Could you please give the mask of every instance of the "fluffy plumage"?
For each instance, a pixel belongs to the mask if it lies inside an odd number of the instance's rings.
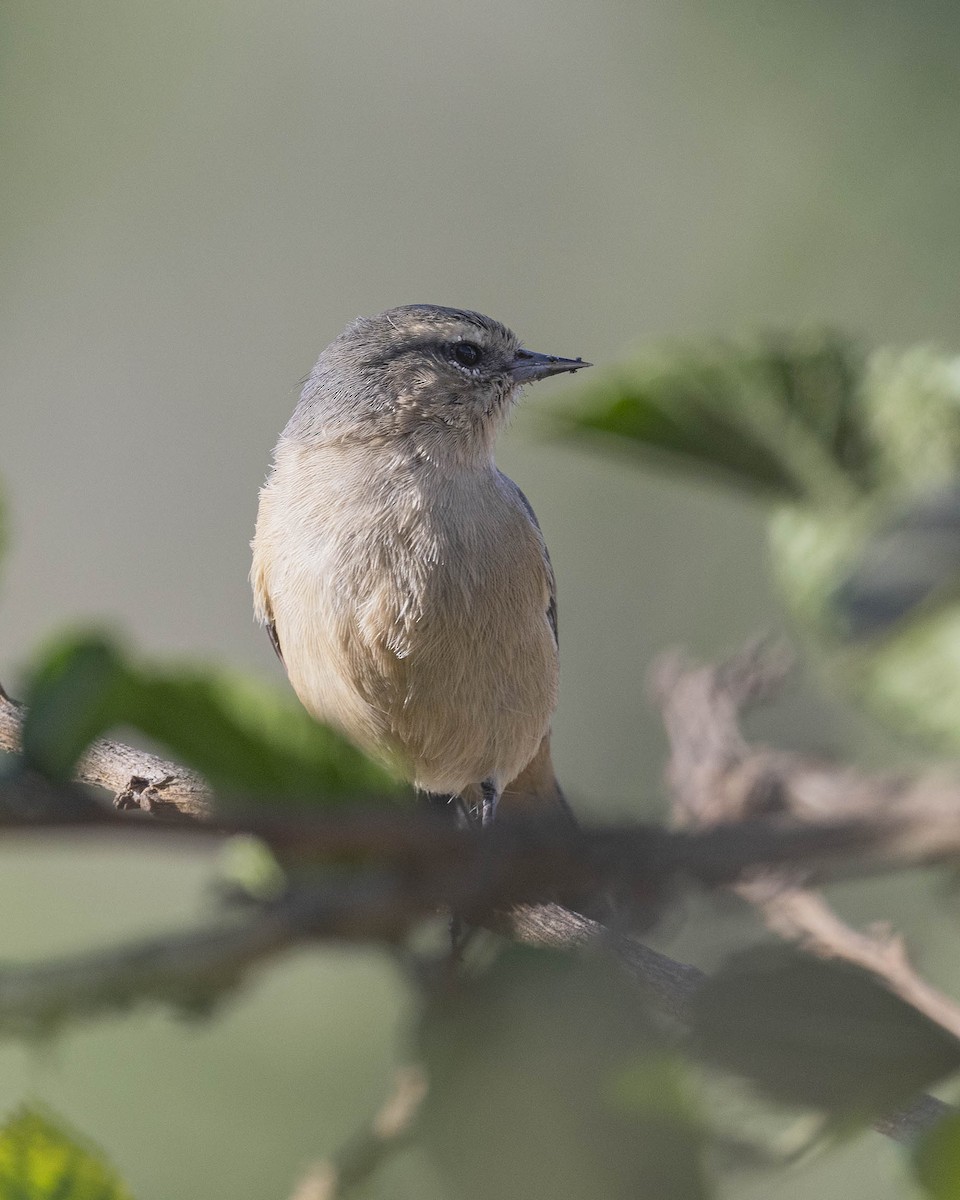
[[[525,496],[494,464],[493,447],[521,383],[588,364],[525,352],[507,327],[479,314],[417,304],[356,321],[322,353],[276,448],[273,467],[261,494],[252,572],[257,617],[271,628],[294,688],[306,708],[429,792],[471,795],[485,782],[512,802],[562,802],[549,759],[549,725],[557,700],[558,672],[554,576],[539,527]]]

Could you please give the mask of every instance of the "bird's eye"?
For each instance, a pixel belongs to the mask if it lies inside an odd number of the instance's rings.
[[[457,363],[465,367],[473,367],[479,362],[482,356],[482,352],[480,347],[474,343],[469,341],[462,341],[454,344],[452,348],[452,354]]]

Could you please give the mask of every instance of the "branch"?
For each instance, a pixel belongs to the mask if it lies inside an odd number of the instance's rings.
[[[19,1036],[48,1033],[66,1021],[127,1012],[137,1004],[160,1003],[193,1010],[208,1008],[239,985],[255,965],[317,936],[350,936],[357,889],[350,889],[353,893],[346,902],[322,889],[307,896],[291,896],[234,920],[224,920],[202,929],[143,940],[109,950],[24,966],[4,966],[0,971],[0,1035]],[[381,924],[385,936],[391,928],[385,913]]]
[[[705,823],[697,814],[712,813],[711,823],[747,822],[727,830],[731,854],[742,863],[752,855],[755,861],[806,861],[805,878],[820,881],[960,857],[960,771],[945,768],[912,778],[900,775],[868,776],[783,751],[748,747],[736,725],[739,709],[769,693],[782,673],[782,662],[772,668],[770,659],[755,649],[718,668],[691,672],[676,658],[660,666],[658,687],[664,719],[675,752],[669,770],[681,816],[690,809],[689,825]],[[200,775],[176,763],[106,738],[94,742],[78,766],[77,781],[111,790],[118,808],[143,811],[165,820],[185,819],[232,831],[217,815],[212,793]],[[0,749],[19,750],[24,708],[0,690]],[[288,843],[310,842],[309,831],[297,824]],[[611,831],[612,839],[625,839],[623,858],[633,853],[624,831]],[[692,872],[705,882],[720,882],[705,877],[703,864]],[[285,840],[276,829],[270,844]],[[9,824],[10,813],[0,813],[0,821]],[[721,858],[719,834],[713,850]],[[74,794],[78,815],[84,803]],[[242,821],[233,828],[251,828]]]
[[[168,819],[206,817],[212,813],[212,797],[210,789],[200,775],[181,765],[113,740],[99,739],[92,744],[79,763],[76,777],[79,782],[103,788],[114,795],[117,807],[142,809]],[[21,748],[24,707],[8,696],[0,685],[0,749],[17,754]]]
[[[739,727],[740,714],[762,701],[772,699],[781,688],[791,663],[783,646],[757,642],[719,666],[695,666],[678,654],[665,656],[654,669],[652,690],[661,709],[672,752],[665,774],[672,792],[676,824],[693,828],[765,817],[810,825],[824,821],[865,821],[885,830],[889,839],[885,852],[904,866],[954,857],[960,853],[960,764],[946,764],[916,775],[897,772],[869,774],[807,755],[747,743]]]
[[[736,724],[742,707],[768,694],[782,669],[756,650],[712,672],[687,670],[676,660],[660,670],[659,691],[674,752],[670,773],[687,824],[724,822],[701,833],[676,833],[635,826],[574,834],[545,827],[497,826],[480,834],[460,834],[442,822],[408,814],[327,812],[274,819],[221,819],[177,825],[178,837],[255,831],[287,861],[362,863],[367,873],[255,911],[242,920],[63,962],[0,971],[0,1031],[37,1030],[75,1015],[91,1016],[147,1000],[206,1006],[239,982],[253,966],[286,948],[319,937],[396,940],[417,920],[448,904],[529,944],[572,949],[600,937],[662,1008],[680,1018],[704,975],[573,911],[543,899],[587,897],[612,889],[643,911],[681,876],[751,888],[736,879],[759,865],[789,869],[791,884],[955,857],[960,849],[960,784],[954,772],[937,772],[912,780],[895,776],[869,778],[794,755],[749,747]],[[159,816],[204,816],[211,812],[209,791],[198,776],[178,766],[111,741],[93,745],[80,770],[81,780],[109,788]],[[172,836],[175,828],[158,822],[131,821],[99,809],[94,818],[67,789],[38,819],[60,826],[97,820],[129,833]],[[888,1136],[906,1141],[950,1110],[938,1101],[922,1096],[916,1104],[876,1126]],[[17,749],[22,718],[20,707],[0,693],[0,748]],[[36,824],[37,813],[12,805],[0,817],[9,828]]]
[[[386,808],[306,807],[271,810],[268,804],[252,813],[194,822],[156,822],[146,813],[118,813],[92,801],[83,791],[18,774],[0,780],[0,833],[91,828],[125,838],[206,840],[236,834],[254,835],[272,848],[285,869],[337,867],[341,878],[389,877],[394,923],[419,919],[430,907],[452,906],[470,923],[482,923],[492,911],[555,900],[578,910],[593,911],[599,895],[615,900],[621,927],[646,923],[677,890],[693,881],[708,887],[734,883],[762,866],[822,880],[844,879],[902,863],[889,850],[899,850],[900,839],[881,823],[835,821],[804,825],[757,819],[698,830],[671,830],[643,823],[575,829],[565,822],[511,820],[483,830],[460,830],[440,813]],[[362,902],[356,912],[358,936],[381,936],[379,917],[367,928]]]
[[[720,666],[692,667],[676,656],[663,660],[655,675],[655,686],[673,751],[667,770],[678,825],[703,829],[750,819],[764,812],[801,822],[820,821],[826,815],[841,819],[858,818],[899,824],[902,834],[900,849],[905,863],[916,850],[927,854],[935,843],[944,848],[954,836],[947,832],[960,802],[960,782],[955,769],[942,769],[913,778],[893,774],[871,777],[796,754],[748,745],[739,728],[739,714],[750,705],[776,694],[790,665],[783,649],[756,643]],[[759,911],[769,928],[818,955],[846,959],[873,973],[901,998],[960,1038],[960,1005],[921,978],[908,959],[902,940],[887,931],[860,932],[838,918],[821,894],[801,885],[812,880],[808,872],[765,870],[748,875],[730,887]]]
[[[336,1154],[310,1167],[296,1187],[290,1200],[341,1200],[367,1181],[387,1158],[410,1143],[414,1125],[428,1088],[426,1076],[420,1066],[413,1064],[398,1068],[395,1074],[393,1090],[367,1125],[360,1129]]]
[[[612,933],[603,925],[555,905],[543,905],[535,907],[518,908],[503,916],[503,923],[499,929],[512,935],[515,940],[537,946],[570,950],[592,943],[607,946],[628,974],[661,1011],[684,1023],[688,1007],[698,989],[710,977],[698,967],[675,960],[652,949],[633,936]],[[873,1122],[873,1130],[894,1141],[909,1146],[946,1116],[953,1114],[956,1109],[935,1097],[923,1093],[914,1098],[905,1108]]]
[[[193,1011],[208,1009],[242,983],[256,967],[291,948],[323,938],[396,940],[407,927],[404,909],[381,881],[363,886],[338,881],[325,890],[312,885],[308,893],[291,895],[233,921],[223,921],[200,930],[149,939],[107,951],[37,965],[0,968],[0,1036],[31,1036],[52,1031],[68,1020],[125,1014],[138,1004],[166,1004]],[[491,927],[529,945],[569,950],[600,942],[614,954],[631,977],[660,1010],[682,1022],[688,1005],[707,976],[697,967],[668,958],[629,935],[612,933],[601,924],[553,903],[491,914]],[[875,1127],[886,1136],[906,1143],[953,1110],[933,1097],[921,1096],[904,1111],[885,1118]]]

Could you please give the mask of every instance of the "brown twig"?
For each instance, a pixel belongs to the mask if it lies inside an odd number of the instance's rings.
[[[754,641],[740,654],[717,666],[695,666],[678,654],[664,656],[653,671],[652,690],[661,710],[672,751],[665,773],[671,789],[676,823],[682,827],[699,827],[763,817],[808,824],[864,820],[887,832],[886,854],[905,865],[960,856],[960,764],[945,764],[918,774],[894,772],[871,774],[810,756],[747,743],[740,729],[739,716],[748,708],[777,694],[790,665],[784,647]]]
[[[910,962],[903,939],[888,929],[881,927],[865,932],[852,928],[837,915],[819,892],[803,888],[792,888],[768,877],[735,886],[736,892],[760,910],[769,929],[823,958],[841,958],[859,966],[875,975],[905,1001],[960,1039],[960,1008],[955,1001],[923,979]]]
[[[166,819],[208,817],[212,810],[212,795],[209,787],[198,773],[152,754],[109,739],[99,739],[92,744],[79,764],[76,777],[79,782],[103,788],[113,794],[118,807],[144,809]],[[0,685],[0,749],[15,753],[20,751],[24,711],[23,706],[8,696]]]
[[[856,817],[900,824],[901,850],[906,856],[939,835],[953,821],[960,796],[960,783],[954,770],[940,770],[915,778],[893,775],[870,777],[796,754],[748,745],[739,728],[739,716],[748,705],[771,697],[781,685],[789,663],[782,649],[755,642],[739,655],[719,666],[693,667],[675,655],[659,664],[654,682],[672,748],[666,775],[671,785],[675,819],[682,827],[704,829],[752,818],[763,812],[799,822]],[[917,975],[901,940],[888,932],[855,930],[836,915],[820,893],[805,885],[812,877],[804,871],[762,870],[732,884],[732,889],[760,912],[769,928],[820,956],[846,959],[875,974],[897,995],[960,1038],[960,1005]],[[938,835],[921,827],[928,822],[939,827]]]
[[[50,962],[0,967],[0,1036],[18,1036],[46,1031],[62,1022],[125,1013],[138,1004],[159,1004],[197,1008],[211,1003],[240,984],[253,967],[291,948],[316,939],[397,941],[415,922],[408,896],[398,896],[385,876],[348,882],[340,879],[326,887],[315,882],[305,890],[199,929],[141,940],[105,951],[82,954]],[[627,970],[663,1009],[679,1016],[705,976],[698,968],[672,960],[626,935],[611,935],[604,926],[554,904],[521,907],[489,917],[491,925],[530,945],[570,950],[601,939],[616,953]],[[437,906],[423,906],[416,915],[420,918],[437,915]]]
[[[367,1181],[386,1160],[409,1143],[415,1122],[428,1090],[427,1078],[422,1068],[415,1063],[398,1068],[395,1073],[392,1091],[368,1124],[361,1129],[332,1156],[311,1166],[297,1184],[289,1200],[342,1200]]]
[[[288,897],[230,920],[223,920],[201,929],[146,939],[108,950],[30,965],[0,967],[0,1036],[31,1036],[49,1031],[66,1022],[129,1012],[134,1006],[151,1003],[192,1010],[210,1007],[244,980],[252,968],[279,953],[318,936],[350,937],[362,899],[357,889],[311,889],[309,895]],[[368,924],[372,927],[378,917],[384,938],[397,931],[396,921],[388,914],[382,888],[369,888]]]

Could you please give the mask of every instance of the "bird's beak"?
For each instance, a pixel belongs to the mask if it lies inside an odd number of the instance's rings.
[[[571,359],[537,353],[520,347],[516,352],[508,372],[519,385],[539,380],[555,374],[566,372],[574,372],[593,365],[579,358]]]

